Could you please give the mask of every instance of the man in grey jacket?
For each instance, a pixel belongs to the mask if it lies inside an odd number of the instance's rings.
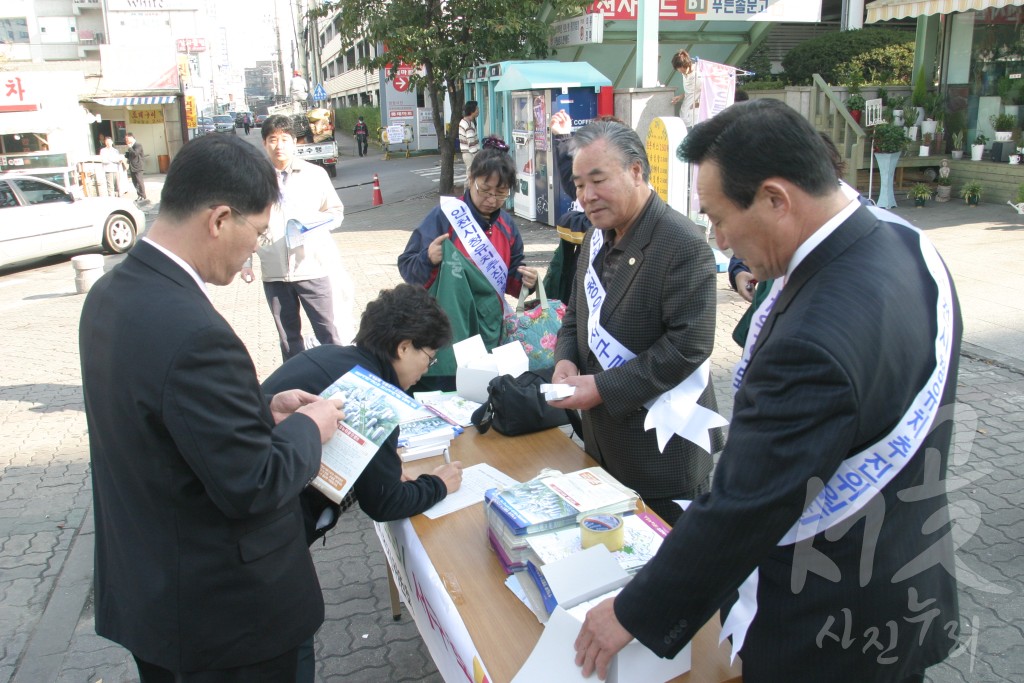
[[[350,279],[344,268],[330,231],[341,225],[345,208],[323,169],[295,157],[296,143],[295,133],[290,117],[276,115],[268,118],[261,127],[264,146],[276,171],[282,198],[271,214],[270,228],[258,247],[264,289],[279,333],[283,361],[304,350],[299,305],[305,312],[319,343],[345,344],[352,338],[351,297],[343,294],[350,289]],[[341,291],[344,302],[343,324],[347,334],[339,334],[335,321],[335,287]],[[256,278],[248,262],[242,271],[242,280],[250,283]]]

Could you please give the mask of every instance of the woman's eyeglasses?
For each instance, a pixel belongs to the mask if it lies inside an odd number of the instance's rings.
[[[436,351],[433,356],[424,349],[416,349],[422,352],[427,356],[429,360],[428,364],[428,368],[432,367],[439,361],[436,357]]]
[[[503,202],[507,200],[510,195],[509,191],[505,191],[504,193],[496,193],[481,189],[475,179],[473,184],[476,191],[480,194],[498,201]]]

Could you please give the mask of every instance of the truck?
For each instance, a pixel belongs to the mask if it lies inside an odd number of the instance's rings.
[[[296,135],[296,156],[304,160],[318,165],[325,169],[331,178],[336,177],[336,168],[338,153],[334,136],[333,111],[325,108],[316,108],[306,109],[299,101],[268,107],[268,114],[291,116]]]

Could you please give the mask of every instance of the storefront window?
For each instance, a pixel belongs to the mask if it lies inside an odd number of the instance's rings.
[[[1001,8],[975,12],[970,71],[971,97],[999,96],[1003,105],[1024,104],[1024,23],[1024,9],[1015,5]]]
[[[44,152],[49,151],[48,135],[40,133],[21,133],[0,136],[0,154],[29,154],[37,152]]]

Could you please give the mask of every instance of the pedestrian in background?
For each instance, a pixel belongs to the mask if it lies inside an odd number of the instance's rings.
[[[118,196],[117,187],[121,168],[126,163],[120,152],[114,147],[112,138],[108,136],[104,138],[104,147],[100,151],[99,155],[102,162],[102,169],[105,176],[107,192],[108,196]]]
[[[696,110],[699,104],[701,80],[698,76],[696,65],[686,50],[681,48],[672,58],[672,66],[682,77],[682,93],[672,98],[672,104],[681,104],[678,111],[678,115],[688,128],[694,125],[697,120]]]
[[[361,157],[365,156],[368,151],[368,128],[363,116],[359,116],[353,130],[353,135],[356,141],[358,154]]]
[[[300,305],[309,320],[316,340],[321,344],[345,344],[352,338],[351,283],[330,231],[340,226],[344,216],[344,207],[325,170],[297,157],[295,128],[291,117],[276,114],[265,120],[261,130],[264,147],[277,173],[281,201],[272,211],[269,228],[256,253],[260,259],[264,289],[279,335],[283,360],[287,360],[305,349],[301,328]],[[335,322],[335,293],[340,294],[342,335]],[[255,281],[250,259],[242,269],[242,280],[248,283]]]
[[[479,141],[476,124],[476,120],[479,115],[478,102],[471,99],[464,104],[464,116],[460,121],[458,134],[463,161],[468,175],[475,155],[479,150]]]
[[[137,203],[148,203],[144,178],[144,153],[143,146],[138,142],[133,133],[127,132],[125,138],[127,146],[125,157],[127,161],[129,173],[138,195]]]
[[[249,114],[247,113],[243,115],[243,123],[244,131],[245,135],[249,135],[252,123],[252,121]]]

